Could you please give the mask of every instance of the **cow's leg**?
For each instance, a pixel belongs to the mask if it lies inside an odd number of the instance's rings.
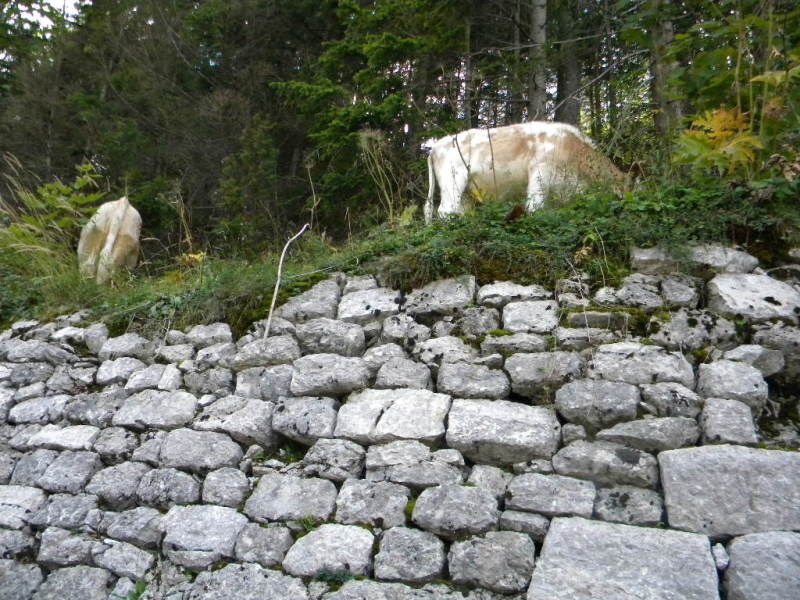
[[[438,211],[439,218],[444,217],[450,214],[463,214],[464,210],[463,201],[463,196],[466,190],[468,181],[468,173],[466,167],[462,164],[457,163],[453,164],[446,165],[446,172],[443,177],[437,176],[439,183],[441,199]]]
[[[526,202],[526,211],[533,212],[542,207],[546,196],[546,192],[551,182],[552,176],[550,168],[545,165],[540,163],[533,166],[529,169]]]
[[[433,218],[434,200],[436,181],[436,175],[434,168],[433,153],[428,156],[429,189],[427,198],[423,208],[424,208],[424,220],[426,224],[430,224]]]

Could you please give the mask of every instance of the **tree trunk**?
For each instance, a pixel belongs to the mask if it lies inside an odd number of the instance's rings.
[[[468,19],[465,26],[465,44],[464,67],[464,115],[466,127],[471,129],[472,125],[473,106],[472,87],[473,83],[472,78],[471,41],[471,20]]]
[[[581,101],[579,92],[581,71],[581,60],[576,42],[559,42],[559,64],[557,74],[557,93],[555,115],[555,120],[579,126]],[[559,37],[564,41],[574,36],[574,20],[571,7],[569,2],[562,1],[559,6],[558,18],[559,22]]]
[[[508,119],[509,123],[518,123],[522,121],[524,98],[521,82],[521,75],[520,70],[522,62],[521,57],[521,10],[522,0],[516,0],[514,8],[513,35],[514,60],[512,71],[510,75],[511,86],[510,87],[510,98],[508,112]]]
[[[545,57],[547,5],[546,0],[531,0],[531,12],[530,16],[531,28],[530,40],[531,44],[529,55],[531,70],[529,82],[528,105],[528,120],[544,119],[546,115],[546,66]]]
[[[657,131],[664,139],[668,139],[676,127],[681,115],[679,100],[673,98],[669,79],[676,66],[674,62],[666,57],[666,53],[674,38],[674,34],[672,21],[667,18],[659,19],[658,15],[668,3],[668,0],[651,0],[650,8],[652,14],[656,16],[656,21],[651,30],[651,34],[653,45],[651,51],[651,91],[655,109],[654,118]]]

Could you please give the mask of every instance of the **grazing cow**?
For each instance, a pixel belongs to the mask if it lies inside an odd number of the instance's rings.
[[[140,215],[130,204],[126,196],[118,200],[105,203],[99,207],[97,211],[82,230],[77,252],[80,272],[84,277],[96,279],[98,284],[103,284],[109,281],[116,270],[122,267],[133,268],[137,263],[139,251],[139,238],[142,222]]]
[[[488,194],[498,199],[526,195],[526,208],[529,212],[540,208],[549,189],[555,186],[570,185],[574,188],[593,183],[609,183],[620,188],[624,185],[625,177],[610,160],[598,151],[591,140],[575,127],[564,123],[535,121],[489,129],[472,129],[438,139],[427,140],[421,147],[428,150],[429,192],[424,210],[425,222],[430,223],[433,217],[435,187],[438,181],[440,192],[439,217],[464,212],[464,196],[467,188],[480,197]]]

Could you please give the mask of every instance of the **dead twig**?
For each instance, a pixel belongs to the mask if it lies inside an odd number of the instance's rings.
[[[263,338],[267,338],[271,327],[271,322],[275,305],[277,300],[281,278],[283,265],[286,253],[291,243],[297,239],[310,228],[310,224],[306,223],[300,230],[300,231],[288,240],[283,249],[280,257],[276,282],[267,321],[264,333]]]

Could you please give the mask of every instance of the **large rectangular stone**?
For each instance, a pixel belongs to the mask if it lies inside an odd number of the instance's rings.
[[[800,453],[749,448],[740,446],[721,445],[673,450],[660,453],[659,459],[669,525],[673,528],[703,533],[713,537],[724,537],[773,530],[800,530]]]

